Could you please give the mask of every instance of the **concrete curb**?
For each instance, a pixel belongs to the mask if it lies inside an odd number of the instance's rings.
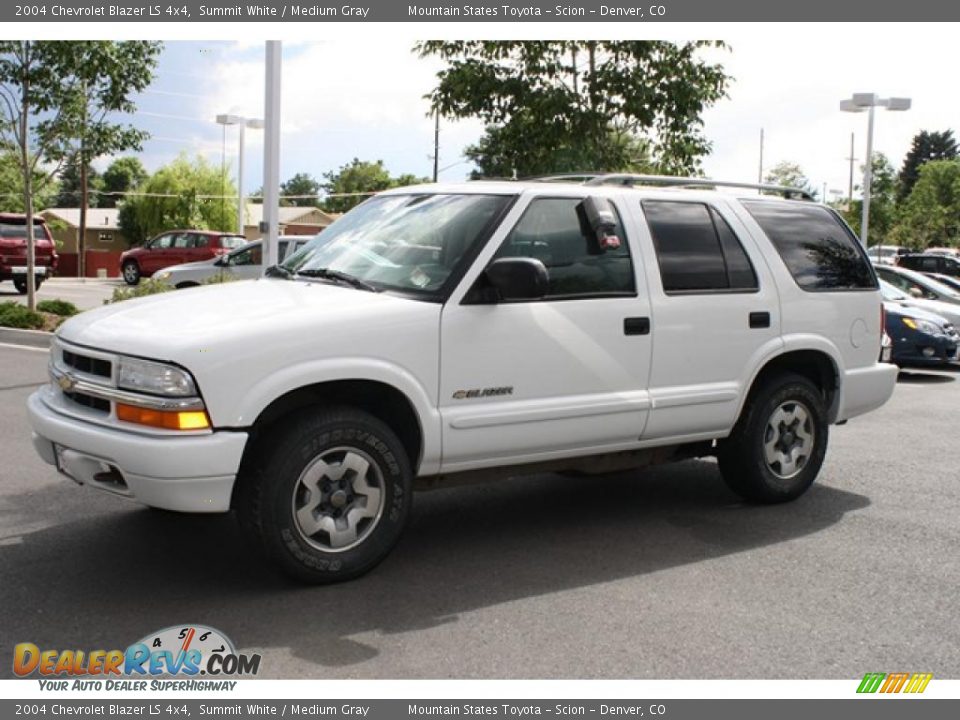
[[[42,331],[8,328],[0,327],[0,343],[27,346],[45,349],[49,348],[54,333]]]

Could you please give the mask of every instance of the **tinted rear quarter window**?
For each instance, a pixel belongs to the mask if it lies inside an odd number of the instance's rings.
[[[814,291],[875,289],[877,284],[860,244],[852,233],[832,211],[819,205],[770,201],[742,201],[743,205],[769,238],[795,280],[803,290]]]

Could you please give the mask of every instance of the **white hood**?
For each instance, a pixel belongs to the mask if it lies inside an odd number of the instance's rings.
[[[338,334],[362,324],[365,333],[375,332],[378,325],[393,325],[429,315],[439,318],[439,304],[402,298],[384,293],[375,293],[326,283],[263,279],[254,281],[233,282],[170,292],[108,305],[73,317],[61,326],[58,335],[67,341],[103,350],[177,362],[190,368],[229,349],[235,362],[256,353],[263,343],[286,343],[295,336],[326,334],[335,328]]]

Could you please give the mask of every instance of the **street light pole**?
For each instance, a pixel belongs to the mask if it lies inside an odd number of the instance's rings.
[[[871,200],[872,180],[872,164],[875,105],[870,105],[868,112],[867,147],[864,171],[861,225],[861,238],[865,249],[868,247],[869,213]],[[877,249],[878,261],[881,254],[878,242]]]
[[[881,98],[872,93],[854,93],[851,98],[840,101],[840,111],[856,113],[868,111],[867,151],[865,160],[861,228],[860,238],[864,248],[868,248],[869,213],[871,194],[873,141],[875,107],[883,107],[892,111],[905,111],[911,108],[911,100],[907,98]],[[877,248],[878,260],[880,256],[879,242]]]
[[[243,186],[244,147],[245,143],[245,128],[261,129],[265,126],[263,120],[254,118],[247,118],[242,116],[230,114],[218,114],[215,121],[224,127],[224,132],[227,125],[239,125],[238,177],[237,184],[238,192],[237,215],[237,230],[239,234],[244,234],[245,200]]]

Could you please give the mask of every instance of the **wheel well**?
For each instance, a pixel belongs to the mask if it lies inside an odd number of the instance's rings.
[[[815,350],[798,350],[785,353],[770,360],[760,371],[755,378],[750,390],[751,395],[770,377],[785,372],[793,372],[810,380],[822,392],[831,422],[835,414],[835,402],[837,398],[838,380],[838,371],[831,357],[823,352]]]
[[[180,283],[176,285],[176,289],[182,289],[199,286],[199,283],[190,281],[186,281]]]
[[[397,436],[404,448],[415,474],[419,463],[422,447],[422,431],[418,415],[407,397],[400,391],[388,384],[369,380],[341,380],[321,383],[300,387],[285,394],[275,400],[262,411],[252,426],[241,464],[241,470],[247,464],[258,442],[285,417],[291,413],[313,406],[345,405],[365,411],[387,424]]]

